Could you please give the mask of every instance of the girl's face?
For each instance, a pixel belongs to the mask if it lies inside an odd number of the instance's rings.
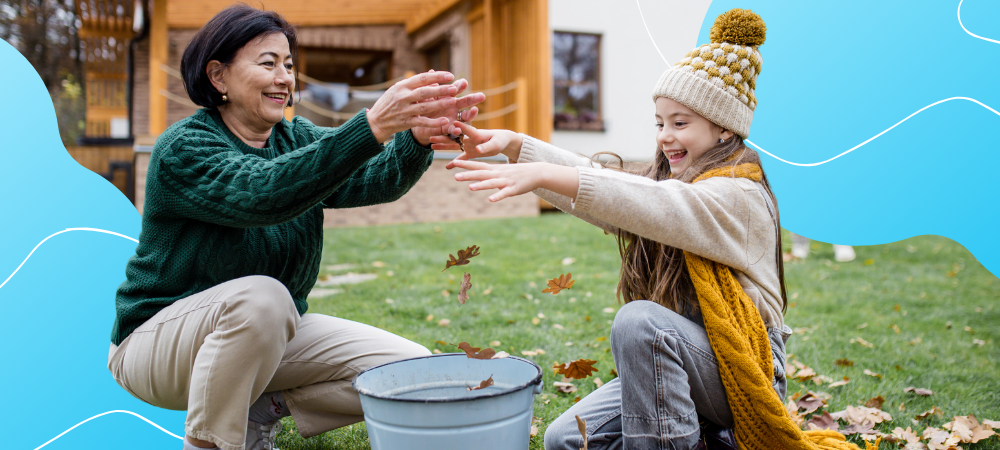
[[[728,140],[734,134],[730,131],[726,130],[704,118],[685,106],[669,98],[660,97],[655,100],[656,114],[656,141],[659,151],[663,152],[669,162],[671,172],[674,177],[678,177],[707,151],[719,143],[720,139]]]

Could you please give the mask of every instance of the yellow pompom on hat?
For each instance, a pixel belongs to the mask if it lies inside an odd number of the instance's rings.
[[[657,83],[653,92],[653,100],[662,97],[669,98],[686,106],[712,122],[747,139],[757,101],[755,96],[756,80],[761,68],[762,60],[758,47],[765,42],[766,25],[759,15],[749,10],[733,9],[722,14],[716,19],[710,32],[711,43],[699,46],[690,52],[672,67],[666,70]]]

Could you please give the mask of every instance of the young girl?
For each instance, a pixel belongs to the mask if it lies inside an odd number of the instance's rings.
[[[617,292],[626,302],[615,317],[611,332],[611,346],[619,376],[581,400],[552,423],[545,432],[545,449],[579,449],[584,447],[574,416],[586,419],[589,449],[645,449],[738,448],[777,448],[857,448],[832,431],[802,433],[789,418],[782,404],[785,392],[784,343],[790,333],[782,318],[786,303],[777,205],[756,151],[744,146],[756,104],[754,90],[761,63],[757,47],[764,42],[765,24],[752,11],[736,9],[719,16],[711,32],[712,43],[698,47],[662,75],[654,90],[656,130],[654,162],[634,174],[604,168],[588,159],[507,130],[481,130],[455,122],[476,146],[468,149],[448,166],[469,169],[454,176],[474,190],[499,189],[490,198],[491,202],[532,191],[563,210],[617,235],[623,263]],[[467,160],[502,153],[517,164],[493,165]],[[443,137],[432,139],[435,149],[458,149]]]

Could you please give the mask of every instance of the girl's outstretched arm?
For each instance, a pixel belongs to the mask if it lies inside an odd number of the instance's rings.
[[[498,189],[500,191],[489,196],[490,201],[494,202],[510,197],[530,192],[540,188],[554,192],[572,199],[576,197],[579,185],[579,175],[576,167],[569,167],[546,163],[508,164],[490,164],[479,162],[456,159],[450,165],[468,170],[454,174],[457,181],[476,181],[468,186],[472,190]]]

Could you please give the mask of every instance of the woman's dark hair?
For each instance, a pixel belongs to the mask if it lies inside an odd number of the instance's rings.
[[[213,86],[206,71],[209,61],[216,60],[227,66],[231,63],[238,51],[254,38],[262,38],[274,33],[282,33],[287,38],[294,63],[297,59],[297,44],[295,30],[285,19],[275,12],[258,10],[243,3],[239,3],[222,10],[200,29],[185,50],[181,62],[180,68],[187,94],[195,104],[209,108],[214,108],[223,104],[220,92]],[[290,95],[288,106],[293,103]]]

